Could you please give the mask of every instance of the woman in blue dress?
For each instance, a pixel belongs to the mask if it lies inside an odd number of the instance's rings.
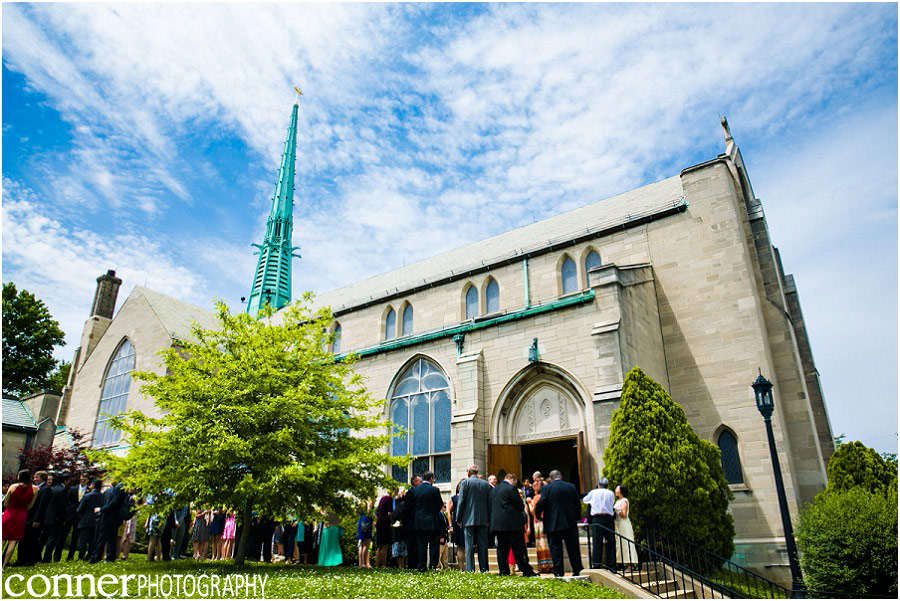
[[[323,566],[339,566],[342,562],[342,553],[340,547],[340,541],[341,529],[336,518],[330,515],[326,526],[322,529],[318,557],[318,565]]]

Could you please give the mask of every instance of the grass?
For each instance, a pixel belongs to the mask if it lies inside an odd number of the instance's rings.
[[[757,584],[751,579],[744,579],[737,575],[732,574],[723,569],[720,569],[708,577],[713,581],[729,588],[743,595],[747,598],[788,598],[781,589],[773,588],[767,588],[761,583]]]
[[[128,560],[108,564],[103,562],[93,565],[78,561],[43,564],[27,568],[9,568],[3,571],[4,583],[13,574],[21,574],[26,579],[35,574],[51,577],[57,574],[81,574],[146,575],[152,578],[164,575],[217,575],[221,577],[234,574],[268,576],[265,588],[265,598],[378,598],[382,599],[411,598],[417,599],[478,598],[624,598],[623,594],[599,585],[542,578],[504,577],[491,574],[471,574],[450,570],[422,573],[393,569],[361,569],[353,567],[326,567],[277,564],[247,564],[239,570],[230,563],[183,560],[167,562],[148,562],[142,557],[133,557]],[[151,598],[165,598],[160,593],[154,594],[144,589],[139,596]],[[137,596],[137,580],[131,580],[129,591],[131,597]],[[24,583],[16,581],[12,586],[16,593],[24,589]],[[43,585],[35,582],[36,593],[41,594]],[[242,592],[235,594],[233,598],[247,598]],[[192,598],[202,598],[198,591]],[[255,596],[262,596],[258,587]],[[64,585],[59,592],[65,596]],[[26,591],[23,598],[30,598]]]

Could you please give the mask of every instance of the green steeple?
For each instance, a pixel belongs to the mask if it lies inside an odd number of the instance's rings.
[[[293,198],[296,150],[296,135],[298,112],[298,104],[294,103],[279,170],[264,240],[261,244],[252,244],[259,249],[257,265],[252,283],[247,309],[248,314],[255,317],[261,308],[268,304],[278,310],[291,302],[291,258],[300,256],[292,252],[300,247],[291,247]]]

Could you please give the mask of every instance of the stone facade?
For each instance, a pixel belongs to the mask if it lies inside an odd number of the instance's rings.
[[[775,384],[775,434],[792,516],[825,487],[825,463],[833,450],[831,433],[793,278],[784,274],[758,199],[754,195],[739,151],[728,135],[725,154],[647,187],[319,296],[317,303],[330,305],[341,328],[341,351],[359,353],[357,368],[373,397],[391,399],[402,373],[422,357],[443,371],[450,386],[450,472],[438,486],[447,497],[470,463],[529,476],[529,468],[551,460],[582,488],[590,488],[601,472],[612,412],[618,407],[624,375],[636,365],[662,384],[682,407],[699,436],[714,443],[726,428],[737,440],[742,482],[731,485],[736,497],[731,506],[737,531],[735,559],[774,579],[789,581],[766,431],[750,386],[759,369]],[[155,353],[177,339],[159,320],[146,291],[131,295],[111,322],[85,326],[89,340],[100,326],[99,341],[83,343],[71,389],[68,423],[90,433],[96,421],[100,390],[110,358],[126,336],[136,348],[136,369],[160,371]],[[564,292],[563,265],[570,257],[576,264],[577,287]],[[466,319],[466,293],[473,286],[479,293],[478,317]],[[499,287],[499,310],[487,314],[487,286],[493,280]],[[155,413],[133,385],[127,407]],[[401,337],[403,311],[413,306],[413,333]],[[600,255],[602,264],[587,271],[585,260],[592,251]],[[395,315],[394,330],[386,331],[390,311]]]

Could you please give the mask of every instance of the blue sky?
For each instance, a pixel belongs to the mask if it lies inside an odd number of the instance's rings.
[[[157,5],[3,4],[3,277],[42,296],[69,336],[56,356],[70,360],[91,302],[96,275],[115,268],[124,281],[123,297],[137,283],[206,307],[218,296],[236,308],[248,289],[255,261],[249,244],[261,238],[296,84],[303,88],[299,125],[294,239],[304,257],[294,265],[294,292],[324,291],[671,175],[724,151],[718,115],[727,115],[787,270],[796,278],[834,430],[884,451],[897,449],[897,6],[892,4],[624,5],[501,4]]]

